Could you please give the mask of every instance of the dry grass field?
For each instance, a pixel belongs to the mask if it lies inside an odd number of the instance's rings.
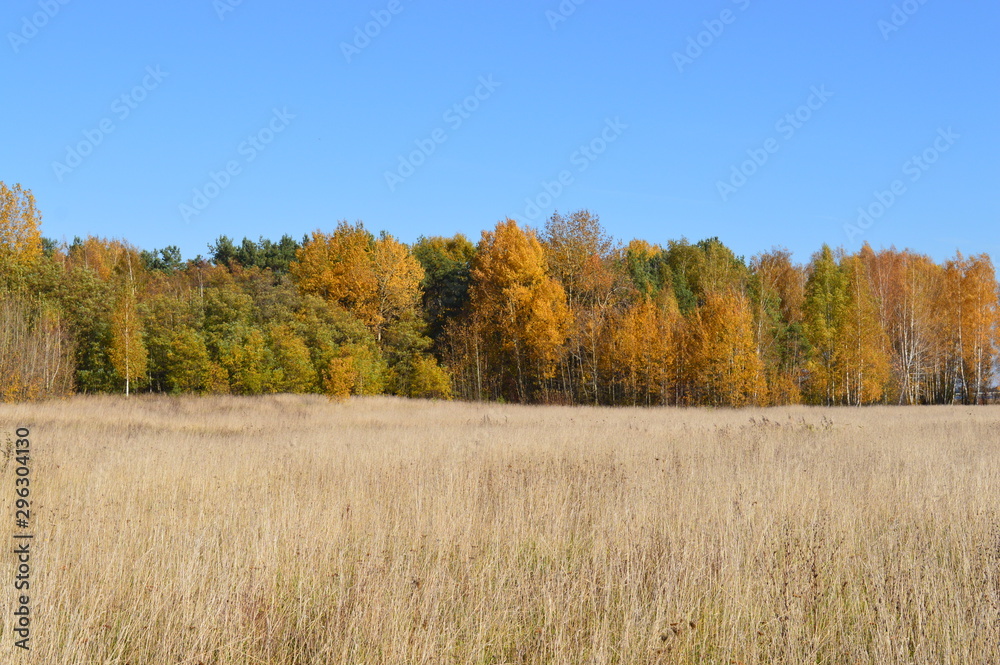
[[[0,598],[3,663],[168,665],[299,664],[744,663],[1000,663],[1000,408],[791,408],[738,410],[610,409],[455,404],[372,398],[333,404],[320,397],[277,396],[264,398],[79,397],[64,401],[0,406],[0,441],[6,449],[17,425],[32,428],[33,523],[32,652],[23,654],[12,645],[14,465],[7,463],[0,479]]]

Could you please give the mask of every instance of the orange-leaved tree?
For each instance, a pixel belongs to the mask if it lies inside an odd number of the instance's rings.
[[[838,365],[842,373],[843,399],[847,404],[858,405],[875,402],[882,399],[890,376],[890,349],[889,340],[879,316],[879,307],[872,290],[863,259],[859,255],[845,257],[841,264],[846,280],[846,300],[842,325],[838,335]]]
[[[584,209],[565,216],[555,213],[546,223],[542,237],[549,272],[564,289],[570,317],[569,337],[561,371],[566,388],[576,401],[599,403],[608,397],[607,380],[610,376],[608,352],[612,344],[610,323],[622,308],[626,294],[630,289],[624,264],[618,259],[622,252],[603,228],[598,217]]]
[[[569,316],[565,302],[565,290],[548,274],[544,250],[533,232],[522,230],[513,219],[498,222],[494,231],[483,231],[471,272],[472,283],[471,302],[475,314],[474,319],[480,323],[486,355],[497,381],[497,396],[526,402],[537,391],[545,392],[547,381],[552,378],[567,334]]]
[[[646,295],[623,311],[612,322],[612,344],[609,357],[619,382],[622,402],[635,405],[668,404],[673,393],[676,352],[675,330],[678,324],[679,314],[672,290],[665,290],[655,299]]]
[[[291,264],[290,271],[297,280],[302,292],[317,295],[329,302],[339,304],[367,325],[379,340],[387,327],[405,315],[416,310],[420,302],[420,283],[424,275],[423,269],[406,246],[384,232],[377,240],[360,222],[354,225],[342,221],[331,235],[318,231],[296,252],[296,261]]]
[[[1000,304],[994,266],[987,254],[964,257],[960,254],[945,263],[945,285],[943,291],[943,304],[948,308],[947,327],[950,334],[950,365],[954,378],[955,392],[965,404],[982,403],[992,382],[993,369],[997,355],[998,329]]]
[[[699,402],[725,406],[739,406],[760,404],[766,401],[766,383],[763,364],[759,355],[754,335],[753,313],[747,297],[734,288],[721,292],[711,291],[705,294],[705,301],[688,320],[690,331],[688,338],[691,345],[691,359],[688,371],[692,373],[692,383]]]

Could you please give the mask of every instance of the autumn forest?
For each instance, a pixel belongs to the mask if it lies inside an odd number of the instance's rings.
[[[982,403],[994,399],[1000,321],[997,280],[989,255],[956,255],[943,263],[907,250],[862,248],[854,254],[823,245],[806,265],[796,265],[788,251],[776,247],[745,260],[716,239],[617,242],[590,211],[555,214],[536,230],[503,219],[474,243],[465,237],[420,237],[412,246],[347,221],[305,237],[235,241],[223,235],[208,247],[208,256],[184,260],[175,246],[145,252],[120,239],[88,237],[61,244],[42,237],[40,214],[30,191],[0,183],[0,399],[11,401],[80,393],[324,393],[334,398],[382,394],[434,398],[558,404],[735,406],[803,403],[824,405]]]

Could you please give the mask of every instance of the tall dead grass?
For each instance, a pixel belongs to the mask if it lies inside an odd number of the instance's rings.
[[[37,404],[0,406],[0,441],[17,426],[32,427],[35,518],[32,662],[57,664],[554,663],[986,663],[1000,660],[1000,408],[941,407],[848,409],[652,410],[471,405],[370,398],[336,404],[303,395],[254,398],[81,397]],[[13,558],[0,555],[1,653],[12,654]],[[0,547],[9,552],[13,525],[7,509],[0,524]],[[4,506],[13,504],[12,466],[0,478]]]

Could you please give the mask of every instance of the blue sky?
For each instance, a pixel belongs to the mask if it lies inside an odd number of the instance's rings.
[[[415,0],[274,3],[252,0],[107,1],[7,0],[0,11],[0,86],[5,92],[0,180],[32,188],[42,211],[44,235],[61,240],[89,234],[124,238],[145,249],[176,244],[189,259],[220,235],[257,238],[331,229],[343,218],[412,242],[420,235],[478,234],[508,216],[538,227],[553,212],[590,208],[620,240],[718,237],[747,258],[778,244],[804,262],[823,242],[853,250],[861,245],[909,247],[941,261],[956,252],[1000,254],[1000,155],[999,4],[872,0],[811,3],[717,0],[695,3],[573,1],[438,3]]]

